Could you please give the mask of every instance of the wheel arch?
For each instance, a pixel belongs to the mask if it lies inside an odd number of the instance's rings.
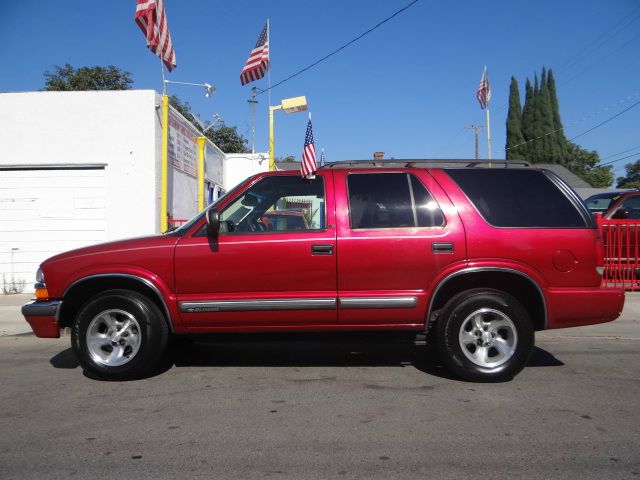
[[[429,305],[427,319],[429,328],[436,318],[434,314],[445,306],[448,300],[458,293],[467,290],[477,288],[490,288],[503,291],[515,297],[529,313],[536,331],[547,329],[547,308],[545,298],[541,288],[530,276],[518,270],[501,267],[475,267],[453,272],[438,283],[433,292]]]
[[[174,327],[169,309],[158,287],[148,280],[144,278],[129,274],[112,273],[91,275],[77,280],[70,285],[63,293],[63,300],[59,314],[59,322],[62,327],[70,327],[76,315],[89,298],[103,291],[114,289],[132,290],[145,296],[158,306],[171,333],[175,333]]]

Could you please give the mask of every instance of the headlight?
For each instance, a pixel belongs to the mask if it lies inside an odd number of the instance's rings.
[[[37,272],[36,273],[36,283],[40,283],[44,284],[45,282],[43,273],[41,268],[38,268]]]

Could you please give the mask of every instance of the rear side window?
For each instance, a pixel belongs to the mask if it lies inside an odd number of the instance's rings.
[[[473,169],[446,169],[447,174],[457,183],[488,223],[497,227],[536,228],[566,228],[587,227],[587,220],[578,208],[543,171],[535,170],[513,169]]]
[[[406,173],[356,173],[348,175],[347,179],[349,195],[350,223],[352,229],[428,227],[440,226],[444,225],[444,217],[439,207],[424,185],[413,175]]]

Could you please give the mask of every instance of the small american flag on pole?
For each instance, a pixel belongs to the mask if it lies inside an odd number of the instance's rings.
[[[134,19],[145,35],[147,40],[147,46],[153,53],[160,57],[170,72],[176,65],[176,58],[171,39],[164,7],[164,0],[137,0],[136,9]]]
[[[487,70],[486,66],[485,66],[476,94],[477,99],[479,102],[482,109],[486,109],[489,103],[491,96],[491,90],[489,80],[487,74]]]
[[[317,169],[314,141],[313,136],[311,119],[309,119],[307,126],[303,151],[301,165],[301,175],[304,177],[312,176]]]
[[[268,22],[263,29],[254,48],[251,52],[250,55],[243,68],[240,77],[243,86],[264,76],[269,67],[269,39]]]

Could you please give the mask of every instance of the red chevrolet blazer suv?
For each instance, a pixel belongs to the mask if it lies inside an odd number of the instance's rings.
[[[495,161],[491,168],[453,164],[437,168],[425,161],[343,162],[320,168],[313,178],[303,178],[296,172],[269,172],[252,176],[180,228],[169,233],[97,245],[60,254],[46,260],[37,273],[36,299],[21,310],[38,337],[59,337],[61,327],[72,328],[71,344],[84,370],[92,376],[111,379],[139,378],[152,372],[165,353],[171,337],[199,334],[262,332],[390,331],[414,332],[435,345],[444,364],[457,376],[472,381],[501,381],[510,379],[526,365],[534,344],[534,331],[608,322],[618,317],[624,305],[624,291],[601,287],[603,265],[601,236],[592,216],[578,196],[561,179],[549,171]],[[301,219],[297,222],[276,222],[279,211]],[[268,218],[280,228],[265,228],[263,218]]]

